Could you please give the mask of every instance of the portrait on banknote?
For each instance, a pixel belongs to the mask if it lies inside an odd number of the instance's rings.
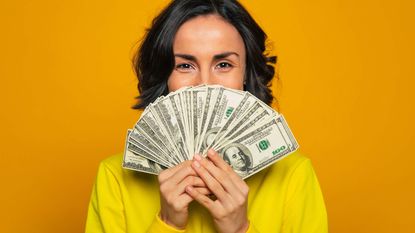
[[[238,173],[243,173],[241,174],[248,173],[248,172],[252,167],[252,155],[250,151],[243,144],[237,143],[233,143],[223,148],[222,153],[221,153],[224,160],[226,162]]]

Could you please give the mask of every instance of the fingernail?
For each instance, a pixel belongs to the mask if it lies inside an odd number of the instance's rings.
[[[195,167],[199,168],[200,167],[200,163],[196,161],[193,162],[193,163]]]
[[[200,155],[199,154],[195,154],[194,157],[196,160],[200,161],[202,159]]]
[[[212,157],[213,156],[215,155],[215,151],[213,149],[209,149],[209,153]]]

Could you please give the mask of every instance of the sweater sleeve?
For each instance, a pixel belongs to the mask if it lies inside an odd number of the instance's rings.
[[[97,177],[92,192],[88,209],[88,214],[86,224],[86,233],[102,233],[106,232],[119,233],[126,233],[126,228],[124,212],[124,207],[118,182],[113,172],[102,162],[99,167]]]
[[[287,198],[285,204],[282,228],[282,233],[305,233],[303,232],[312,233],[328,233],[327,216],[323,196],[315,173],[310,160],[306,159],[301,162],[292,173],[287,191]]]
[[[88,213],[85,233],[124,233],[128,232],[126,225],[126,219],[124,205],[122,198],[120,186],[120,181],[112,170],[103,161],[99,167],[97,177],[92,192],[88,209]],[[152,222],[148,228],[143,227],[140,232],[155,233],[165,232],[166,233],[179,233],[186,232],[183,230],[179,230],[172,227],[163,222],[157,215],[155,215]],[[141,219],[136,219],[138,223]]]
[[[255,227],[251,221],[249,225],[249,226],[246,232],[247,233],[259,233],[259,232]]]
[[[158,233],[162,232],[167,233],[183,233],[186,231],[184,230],[180,230],[173,227],[169,225],[162,221],[158,214],[156,214],[153,221],[151,225],[147,231],[147,233]]]

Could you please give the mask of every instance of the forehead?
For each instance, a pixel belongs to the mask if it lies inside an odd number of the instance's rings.
[[[183,53],[196,55],[211,54],[215,54],[227,51],[227,52],[232,51],[236,52],[241,55],[245,55],[245,49],[243,40],[236,28],[231,24],[226,21],[220,16],[211,14],[212,15],[206,15],[198,16],[187,21],[181,26],[175,36],[173,48],[174,53]]]

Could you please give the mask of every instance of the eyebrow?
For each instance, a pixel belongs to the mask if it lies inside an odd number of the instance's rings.
[[[222,53],[214,55],[213,59],[215,60],[219,60],[227,57],[233,55],[237,55],[235,56],[239,57],[239,54],[235,52],[225,52],[223,53]],[[174,56],[183,58],[184,59],[196,62],[197,60],[195,56],[188,54],[175,54]]]

